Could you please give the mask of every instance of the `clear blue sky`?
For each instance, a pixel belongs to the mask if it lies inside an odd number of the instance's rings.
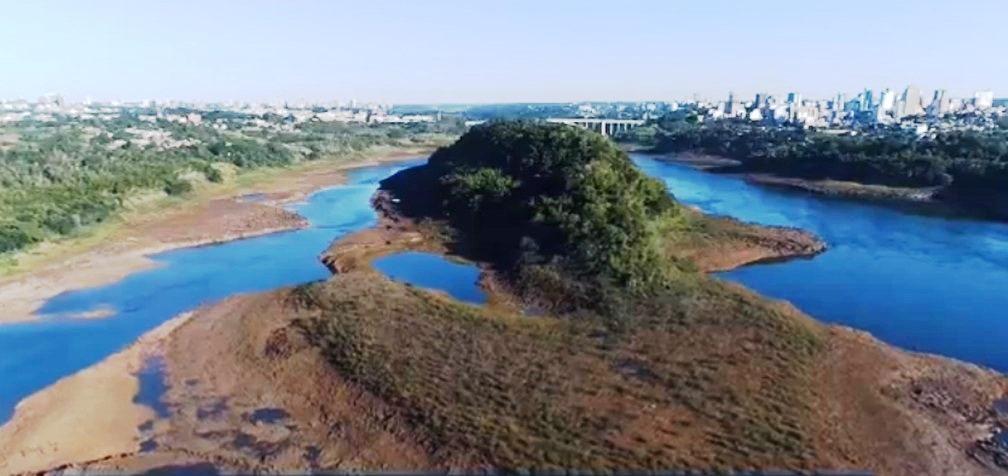
[[[465,102],[672,99],[692,96],[723,97],[729,89],[745,96],[761,90],[777,94],[796,89],[809,97],[826,97],[837,91],[852,93],[866,86],[902,88],[912,82],[927,90],[943,86],[955,95],[971,95],[976,89],[993,89],[998,96],[1008,96],[1008,0],[829,1],[677,0],[507,0],[203,1],[0,0],[0,98],[32,98],[55,91],[70,99],[307,100],[355,99],[395,102]]]

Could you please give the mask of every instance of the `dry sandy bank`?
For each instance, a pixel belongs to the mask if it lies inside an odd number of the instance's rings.
[[[284,204],[303,199],[314,191],[341,183],[347,170],[422,156],[427,150],[382,149],[379,153],[366,154],[355,160],[345,161],[321,161],[286,170],[277,171],[251,183],[201,195],[186,203],[167,209],[130,217],[108,237],[53,260],[46,260],[25,272],[0,278],[0,325],[37,319],[36,311],[48,299],[63,292],[108,284],[119,280],[131,273],[158,266],[150,255],[174,249],[223,242],[303,227],[308,224],[302,217],[283,208]],[[255,203],[241,198],[252,192],[262,195]]]

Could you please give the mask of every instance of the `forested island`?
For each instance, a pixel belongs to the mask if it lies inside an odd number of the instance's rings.
[[[1008,218],[1008,129],[970,130],[942,130],[923,136],[902,128],[881,126],[868,131],[836,133],[783,126],[773,127],[742,121],[697,122],[693,116],[669,115],[653,124],[648,137],[643,137],[659,153],[695,152],[739,160],[741,165],[719,168],[729,172],[759,172],[810,180],[831,180],[897,187],[932,187],[935,199],[959,208],[1001,219]]]
[[[244,171],[267,167],[281,167],[296,163],[343,156],[375,146],[419,144],[440,134],[449,138],[461,131],[459,124],[374,125],[308,122],[295,125],[283,116],[256,116],[223,110],[206,114],[197,121],[169,121],[143,109],[126,110],[115,120],[79,119],[27,120],[0,127],[0,254],[18,250],[42,241],[69,236],[89,226],[107,221],[130,203],[159,196],[181,196],[206,183],[220,183]],[[185,117],[192,111],[168,110],[167,116]]]

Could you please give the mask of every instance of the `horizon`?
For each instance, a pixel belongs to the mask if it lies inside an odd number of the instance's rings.
[[[71,102],[154,101],[217,102],[322,102],[336,100],[404,104],[469,104],[673,101],[691,98],[724,99],[731,90],[742,99],[763,92],[776,95],[799,91],[804,97],[827,99],[839,93],[853,95],[867,88],[900,90],[916,84],[923,93],[945,88],[952,97],[971,97],[976,90],[1008,91],[1008,65],[993,60],[1008,37],[998,21],[1008,14],[1008,6],[994,1],[975,0],[950,6],[940,2],[875,4],[858,0],[839,5],[808,5],[792,0],[757,6],[731,0],[679,5],[647,0],[617,6],[609,3],[562,1],[540,6],[528,0],[479,7],[457,0],[417,3],[382,0],[370,3],[301,1],[280,3],[262,1],[203,5],[190,0],[168,4],[112,1],[80,3],[61,0],[43,3],[9,3],[0,25],[0,42],[20,45],[0,52],[0,63],[12,68],[0,87],[0,98],[29,100],[55,92]]]

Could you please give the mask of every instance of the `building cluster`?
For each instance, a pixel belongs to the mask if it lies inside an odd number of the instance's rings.
[[[134,115],[143,121],[154,123],[160,120],[183,124],[201,124],[205,115],[216,112],[231,112],[243,117],[251,125],[266,126],[265,117],[280,118],[282,123],[289,126],[311,121],[355,123],[403,123],[432,122],[440,120],[440,114],[392,114],[392,104],[379,104],[375,103],[359,104],[355,101],[320,103],[265,103],[257,104],[241,102],[219,103],[198,103],[174,101],[157,102],[153,101],[127,102],[93,102],[88,100],[78,103],[68,103],[56,94],[39,98],[35,102],[24,100],[0,100],[0,124],[29,120],[48,121],[67,119],[107,121],[116,120],[125,114]]]
[[[642,102],[593,102],[573,103],[568,106],[572,110],[566,116],[582,118],[599,118],[645,120],[657,118],[668,111],[668,103],[650,101]]]
[[[993,91],[979,91],[969,98],[953,98],[943,89],[936,90],[930,97],[924,95],[918,87],[910,85],[900,93],[888,88],[877,93],[869,88],[849,99],[842,93],[828,99],[804,99],[800,93],[792,92],[781,98],[766,94],[756,94],[752,100],[741,100],[729,92],[727,100],[714,103],[696,102],[695,106],[705,111],[704,118],[709,120],[728,119],[740,119],[776,125],[787,124],[821,128],[834,127],[858,127],[895,124],[925,132],[930,128],[980,128],[991,126],[1008,113],[1008,101],[995,99]]]

